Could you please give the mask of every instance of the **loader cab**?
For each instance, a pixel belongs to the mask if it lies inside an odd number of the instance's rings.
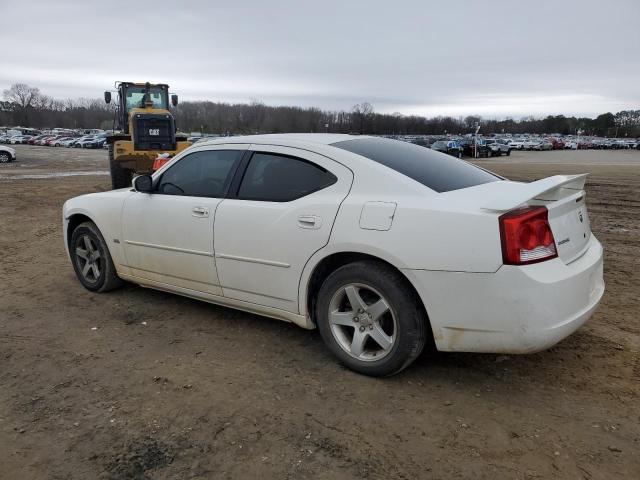
[[[169,101],[168,86],[164,84],[151,85],[147,84],[137,84],[126,82],[121,82],[118,88],[118,121],[120,130],[124,132],[129,132],[129,124],[130,113],[132,109],[138,109],[169,110]]]
[[[133,147],[135,151],[148,150],[162,150],[167,151],[176,149],[176,140],[175,136],[176,130],[174,118],[169,109],[169,100],[168,85],[160,84],[119,82],[118,87],[118,94],[117,115],[118,128],[124,135],[129,135],[133,143]],[[171,103],[177,106],[177,95],[171,95]],[[105,100],[108,104],[111,99],[110,93],[105,91]]]

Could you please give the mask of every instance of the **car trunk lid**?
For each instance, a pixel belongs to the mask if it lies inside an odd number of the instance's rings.
[[[507,181],[490,183],[492,189],[486,188],[480,204],[481,209],[498,212],[505,212],[526,205],[534,206],[543,205],[548,209],[548,219],[555,241],[559,258],[566,263],[570,263],[583,254],[587,247],[591,234],[590,223],[586,208],[584,186],[588,173],[579,175],[557,175],[529,183],[523,183]]]

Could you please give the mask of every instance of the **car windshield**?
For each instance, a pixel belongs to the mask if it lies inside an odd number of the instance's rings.
[[[500,180],[498,176],[477,167],[469,163],[415,144],[394,140],[379,138],[361,138],[334,143],[333,146],[363,156],[405,175],[437,192],[445,192],[469,187]]]
[[[439,147],[443,148],[447,146],[446,142],[442,141],[437,141],[433,143],[432,147]]]

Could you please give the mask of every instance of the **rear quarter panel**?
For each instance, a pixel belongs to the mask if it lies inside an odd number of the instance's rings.
[[[313,255],[305,267],[301,280],[299,305],[301,313],[306,313],[306,295],[308,281],[315,267],[325,258],[335,253],[346,252],[356,252],[371,255],[386,261],[399,269],[463,272],[496,272],[502,264],[502,257],[497,215],[479,209],[472,198],[462,190],[445,193],[437,193],[396,172],[386,171],[384,177],[374,176],[367,172],[362,175],[355,174],[352,190],[343,202],[336,218],[329,243]],[[366,202],[392,202],[397,205],[390,230],[361,229],[360,220],[363,208]]]

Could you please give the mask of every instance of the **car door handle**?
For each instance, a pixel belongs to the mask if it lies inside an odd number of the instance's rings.
[[[192,216],[196,217],[200,217],[200,218],[209,216],[209,208],[197,206],[192,208]]]
[[[302,215],[298,217],[298,225],[300,228],[311,229],[318,229],[322,226],[322,221],[321,217],[314,215]]]

